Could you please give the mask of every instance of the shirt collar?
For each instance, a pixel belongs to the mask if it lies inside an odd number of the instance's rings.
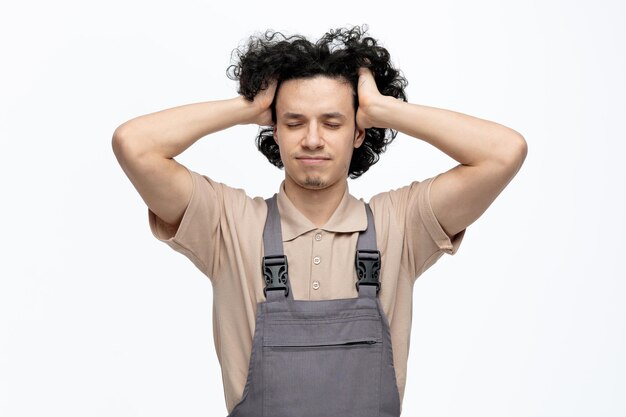
[[[367,226],[367,218],[363,201],[357,199],[349,193],[348,186],[346,189],[338,206],[325,225],[319,228],[322,230],[333,232],[347,233],[366,230]],[[289,241],[305,233],[318,228],[295,207],[284,191],[284,180],[280,185],[277,197],[278,208],[281,218],[281,224],[283,241]]]

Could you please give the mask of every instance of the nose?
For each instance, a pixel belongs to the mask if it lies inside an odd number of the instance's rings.
[[[317,123],[310,123],[307,130],[306,135],[303,139],[303,147],[310,149],[318,149],[323,147],[323,140],[321,136],[320,137],[319,127]]]

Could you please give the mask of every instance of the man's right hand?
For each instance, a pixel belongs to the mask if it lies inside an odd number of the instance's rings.
[[[254,113],[254,117],[247,123],[250,124],[254,123],[263,126],[269,126],[273,125],[271,109],[275,94],[277,85],[277,82],[274,78],[269,84],[267,88],[258,92],[251,104],[255,110]]]

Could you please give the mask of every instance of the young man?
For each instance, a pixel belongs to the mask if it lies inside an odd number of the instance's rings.
[[[526,142],[518,132],[499,124],[446,110],[408,103],[403,92],[407,82],[391,64],[388,52],[358,27],[331,31],[314,44],[300,36],[287,37],[271,32],[249,41],[229,74],[240,82],[238,98],[192,104],[138,117],[120,125],[113,135],[113,149],[119,163],[149,208],[149,222],[153,235],[190,259],[212,281],[214,297],[213,324],[215,346],[222,370],[227,411],[233,416],[399,415],[405,387],[411,325],[412,288],[415,280],[444,254],[455,254],[468,227],[482,214],[518,172],[527,154]],[[232,188],[184,167],[173,159],[202,137],[241,123],[261,125],[257,146],[275,166],[284,167],[285,177],[274,200],[248,197],[243,190]],[[446,172],[373,197],[367,207],[348,193],[347,177],[356,178],[368,170],[398,131],[430,143],[459,162],[458,166]],[[274,238],[264,227],[278,218]],[[365,240],[370,242],[365,251],[355,253]]]

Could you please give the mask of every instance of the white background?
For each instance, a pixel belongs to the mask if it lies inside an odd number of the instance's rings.
[[[623,1],[498,1],[360,2],[352,4],[336,1],[292,2],[126,1],[92,2],[60,1],[5,2],[0,8],[0,123],[3,239],[0,266],[0,416],[226,416],[221,375],[212,339],[212,290],[209,280],[187,259],[154,238],[149,231],[146,206],[117,163],[110,145],[114,128],[132,117],[183,104],[234,97],[237,85],[225,77],[231,51],[253,33],[269,28],[316,37],[336,26],[368,24],[370,35],[379,38],[409,81],[409,102],[449,109],[501,123],[522,133],[530,149],[522,170],[480,219],[470,226],[458,254],[444,256],[415,283],[412,337],[403,416],[626,416],[626,310],[624,133],[626,54]],[[176,159],[190,168],[255,195],[270,197],[284,173],[269,165],[253,145],[255,126],[241,126],[202,139]],[[435,148],[415,138],[399,135],[380,162],[360,179],[349,183],[351,193],[362,198],[452,169],[456,162]]]

